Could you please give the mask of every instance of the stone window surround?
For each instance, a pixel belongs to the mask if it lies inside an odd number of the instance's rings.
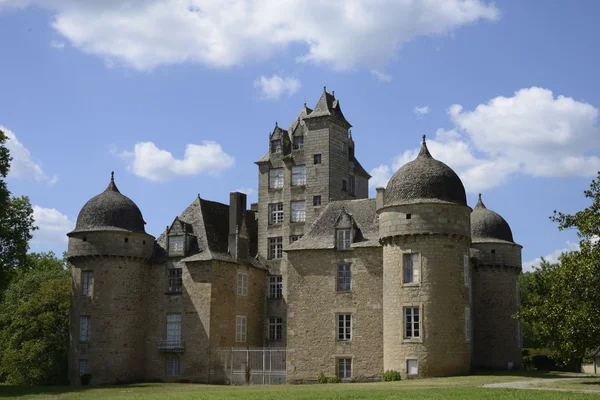
[[[294,223],[301,222],[306,222],[306,200],[300,200],[298,201],[290,201],[290,222]]]
[[[421,281],[422,273],[422,257],[421,253],[408,249],[402,252],[401,271],[401,275],[400,279],[402,283],[402,287],[420,287],[422,280]],[[407,254],[418,254],[418,271],[419,269],[418,277],[418,281],[408,282],[410,283],[405,283],[404,279],[405,269],[405,261],[404,256]],[[415,275],[413,271],[413,280]],[[414,263],[413,266],[414,269]]]
[[[246,271],[238,271],[237,276],[237,295],[240,296],[248,296],[248,272]]]
[[[306,165],[296,165],[291,168],[291,186],[302,186],[306,185]]]
[[[402,343],[423,343],[424,333],[424,325],[423,302],[406,302],[399,305],[401,310],[400,333],[400,339]],[[404,309],[410,307],[414,308],[417,307],[419,308],[419,337],[413,338],[409,338],[405,337],[405,318]]]
[[[352,342],[354,334],[353,329],[354,331],[354,319],[353,317],[355,313],[351,312],[344,311],[342,312],[336,312],[335,314],[336,328],[336,332],[335,336],[336,342]],[[342,316],[349,316],[350,324],[349,335],[349,339],[340,338],[340,321],[344,321],[344,325],[341,327],[345,329],[343,335],[345,337],[347,333],[345,330],[346,326],[345,321],[346,323],[346,317],[342,320],[339,318]]]
[[[91,297],[92,293],[93,280],[92,271],[90,270],[84,270],[82,271],[81,272],[81,296],[84,297]]]
[[[408,376],[418,376],[418,371],[420,362],[419,361],[419,357],[417,356],[413,356],[409,355],[404,357],[404,365],[405,371]],[[409,374],[408,361],[414,361],[412,360],[417,361],[417,374]]]
[[[336,375],[340,380],[349,379],[352,377],[353,365],[353,357],[351,356],[335,356],[335,365]],[[349,372],[348,376],[346,376],[342,377],[339,369],[341,360],[350,360],[349,364],[349,371],[346,370],[347,368],[347,364],[345,365],[345,372]]]
[[[336,264],[335,269],[335,278],[336,276],[335,291],[337,293],[348,293],[353,291],[352,272],[352,263],[344,261]],[[348,267],[349,276],[348,289],[340,289],[340,271],[341,266]]]
[[[268,225],[279,225],[283,223],[284,213],[284,209],[283,202],[279,202],[275,203],[268,203]]]
[[[277,190],[282,189],[284,185],[284,181],[285,177],[284,168],[272,168],[269,170],[269,174],[268,178],[269,180],[268,184],[268,188],[272,190]]]

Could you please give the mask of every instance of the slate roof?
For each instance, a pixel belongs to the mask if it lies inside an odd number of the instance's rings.
[[[504,218],[495,212],[486,208],[481,198],[481,194],[479,194],[479,199],[477,204],[471,214],[471,225],[472,243],[499,242],[514,243],[512,232],[510,226]]]
[[[465,189],[458,175],[448,166],[442,162],[435,159],[430,154],[423,135],[423,142],[422,147],[416,159],[404,165],[396,171],[388,183],[384,196],[384,206],[417,203],[452,203],[467,206]]]
[[[191,227],[191,234],[194,239],[190,246],[186,257],[181,260],[183,262],[217,260],[236,262],[228,252],[229,216],[229,205],[207,200],[198,197],[175,219]],[[261,268],[265,268],[254,259],[257,254],[257,242],[258,228],[254,212],[247,209],[245,221],[249,238],[249,261],[253,265]],[[167,256],[167,240],[168,230],[164,230],[157,240],[157,246],[154,259],[155,262],[163,262]]]
[[[371,175],[364,169],[360,163],[356,158],[357,157],[353,157],[351,161],[354,163],[355,170],[355,174],[360,175],[367,178],[371,178]]]
[[[315,249],[335,249],[335,227],[336,223],[342,214],[346,213],[351,216],[357,233],[355,241],[351,246],[352,248],[363,247],[380,247],[379,238],[378,221],[376,211],[376,199],[358,199],[356,200],[343,200],[330,202],[325,208],[321,214],[310,227],[308,232],[300,239],[288,246],[287,251]]]
[[[305,118],[310,119],[325,116],[332,116],[338,119],[346,124],[351,128],[351,125],[345,118],[342,112],[339,102],[335,97],[333,93],[329,94],[324,86],[323,93],[313,111]]]
[[[75,228],[72,232],[96,231],[100,230],[121,231],[125,231],[141,233],[145,233],[145,222],[141,212],[137,205],[129,198],[120,193],[114,181],[114,173],[111,173],[111,180],[105,191],[93,197],[83,206],[78,215]]]
[[[304,105],[301,111],[298,116],[292,123],[287,130],[293,134],[300,123],[300,122],[310,114],[311,114],[313,110],[307,107],[305,102]]]

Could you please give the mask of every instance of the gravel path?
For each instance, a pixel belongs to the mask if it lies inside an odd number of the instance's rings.
[[[498,383],[488,384],[482,385],[482,387],[487,388],[509,388],[516,389],[539,390],[546,390],[568,392],[595,393],[600,394],[600,390],[577,389],[559,388],[539,386],[538,385],[546,383],[550,383],[559,381],[563,381],[571,379],[581,379],[581,377],[561,377],[563,378],[539,379],[528,380],[522,381],[518,381]]]

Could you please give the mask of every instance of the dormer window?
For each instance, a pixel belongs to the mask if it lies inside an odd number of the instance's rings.
[[[278,153],[282,152],[282,141],[281,139],[271,140],[271,153]]]
[[[185,252],[185,243],[183,235],[168,236],[168,250],[169,256],[183,256]]]
[[[349,227],[348,229],[337,229],[336,232],[336,248],[339,250],[345,250],[350,248],[352,241],[351,235],[352,231]]]
[[[304,136],[295,136],[293,140],[293,149],[295,150],[302,149],[304,146]]]

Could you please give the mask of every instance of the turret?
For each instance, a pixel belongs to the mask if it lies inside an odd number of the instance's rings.
[[[383,245],[383,310],[384,370],[395,370],[404,375],[437,376],[460,374],[469,372],[471,363],[471,339],[470,270],[468,261],[470,238],[470,209],[467,205],[464,186],[455,172],[445,164],[433,158],[428,149],[423,135],[422,147],[416,159],[404,165],[393,175],[384,191],[379,188],[377,204],[383,204],[378,208],[380,241]]]
[[[471,215],[471,231],[472,235],[471,256],[473,268],[474,349],[473,363],[475,367],[490,369],[511,369],[520,367],[521,330],[519,322],[512,317],[519,309],[518,276],[522,269],[521,254],[522,246],[514,242],[511,228],[504,218],[484,205],[480,193],[478,202]]]
[[[144,346],[145,339],[144,328],[146,320],[144,301],[148,271],[148,262],[153,253],[154,237],[145,233],[143,217],[138,207],[132,200],[120,193],[111,174],[111,180],[105,191],[89,200],[83,207],[78,216],[75,229],[69,233],[68,256],[72,264],[71,334],[69,365],[69,375],[72,383],[77,383],[81,374],[88,373],[92,375],[91,384],[135,381],[143,378],[145,365]]]

